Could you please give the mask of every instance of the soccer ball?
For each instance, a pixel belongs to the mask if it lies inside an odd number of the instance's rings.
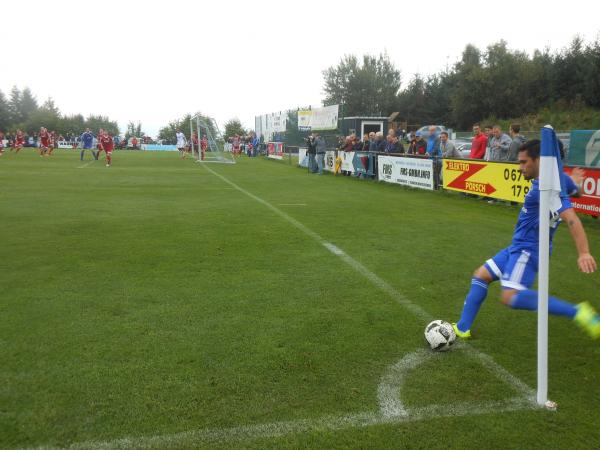
[[[452,346],[456,339],[456,335],[451,324],[442,320],[435,320],[429,323],[425,329],[424,335],[432,350],[437,351],[446,351]]]

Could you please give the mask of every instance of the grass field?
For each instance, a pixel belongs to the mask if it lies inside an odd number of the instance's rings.
[[[534,408],[530,397],[536,381],[536,314],[503,308],[495,285],[473,328],[474,340],[445,354],[434,354],[425,347],[422,331],[429,319],[457,320],[473,269],[509,243],[518,209],[471,200],[451,193],[420,191],[343,177],[308,175],[305,170],[274,161],[240,158],[237,165],[202,165],[178,159],[177,153],[115,153],[114,167],[79,161],[78,154],[67,151],[43,159],[26,149],[19,156],[8,152],[0,160],[0,225],[0,447],[148,448],[412,448],[585,449],[600,448],[600,347],[567,320],[550,317],[549,396],[560,405],[556,413]],[[587,299],[600,308],[598,276],[578,273],[574,247],[566,227],[557,234],[551,268],[551,293],[578,301]],[[593,253],[600,257],[600,223],[583,217]]]

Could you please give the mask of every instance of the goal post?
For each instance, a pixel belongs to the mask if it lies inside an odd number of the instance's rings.
[[[199,115],[196,115],[190,118],[190,134],[192,137],[195,131],[198,137],[198,147],[194,153],[194,145],[192,142],[192,153],[198,163],[216,163],[235,164],[236,161],[232,152],[227,150],[224,144],[224,140],[215,121],[211,119],[209,120]]]

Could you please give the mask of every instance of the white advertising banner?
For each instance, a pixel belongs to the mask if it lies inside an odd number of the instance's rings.
[[[333,130],[337,129],[338,123],[338,104],[320,108],[314,108],[310,110],[302,110],[298,111],[298,129],[303,131],[314,130]]]
[[[341,170],[343,171],[347,171],[351,173],[355,172],[354,171],[353,159],[355,153],[353,152],[340,151],[339,150],[338,155],[341,159]]]
[[[298,165],[302,167],[308,167],[308,163],[307,148],[299,148],[298,155]]]
[[[334,105],[321,108],[312,109],[311,128],[313,130],[332,130],[337,129],[338,123],[338,105]]]
[[[334,172],[335,170],[335,162],[336,158],[335,151],[326,151],[325,154],[325,165],[324,169],[330,172]]]
[[[286,130],[288,113],[285,111],[283,112],[272,113],[259,116],[255,116],[255,131],[258,137],[262,135],[265,141],[271,140],[274,133],[284,133]]]
[[[430,159],[399,157],[380,155],[378,157],[378,179],[382,181],[428,190],[433,190],[433,161]]]

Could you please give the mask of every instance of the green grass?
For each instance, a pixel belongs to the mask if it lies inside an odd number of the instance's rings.
[[[282,217],[193,162],[180,160],[175,153],[116,153],[111,169],[97,162],[81,168],[78,155],[66,150],[44,160],[27,149],[20,154],[6,153],[0,160],[0,225],[0,448],[65,446],[126,438],[136,439],[187,432],[306,420],[313,424],[303,432],[230,441],[226,432],[209,445],[192,432],[158,447],[279,448],[542,448],[598,448],[600,444],[600,342],[590,340],[567,320],[550,318],[550,397],[559,403],[559,411],[521,410],[329,430],[318,425],[324,418],[378,411],[377,389],[386,369],[410,353],[424,348],[423,322],[340,259]],[[267,201],[341,249],[434,317],[455,320],[459,314],[472,270],[509,242],[518,209],[470,200],[452,193],[419,191],[338,176],[313,176],[284,162],[241,158],[237,164],[208,166],[247,191]],[[460,348],[415,367],[406,378],[401,397],[408,407],[499,401],[514,397],[516,391]],[[536,380],[536,314],[508,310],[497,301],[499,290],[493,287],[473,329],[473,345],[533,388]],[[576,270],[576,253],[566,228],[557,234],[551,270],[551,291],[572,300],[588,299],[600,308],[598,275],[584,276]],[[600,255],[600,224],[583,217],[593,253]]]

